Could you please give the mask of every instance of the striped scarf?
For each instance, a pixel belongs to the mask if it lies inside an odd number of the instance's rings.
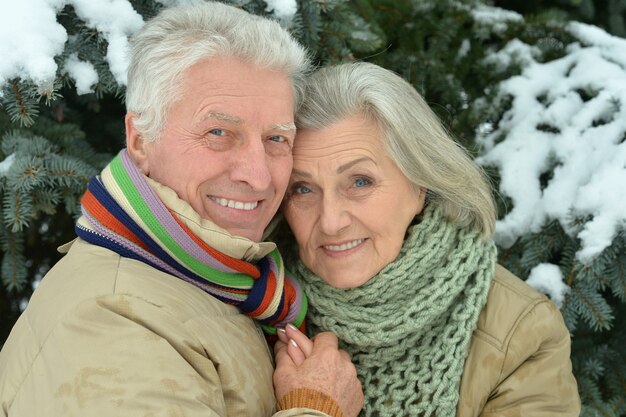
[[[145,177],[136,167],[124,148],[110,163],[99,176],[92,178],[88,188],[81,200],[82,216],[77,223],[76,230],[79,237],[88,242],[111,250],[122,256],[143,262],[154,268],[190,283],[225,303],[236,306],[245,314],[259,321],[265,332],[274,336],[277,327],[292,323],[302,327],[307,307],[307,301],[297,282],[286,276],[282,259],[277,249],[255,263],[230,257],[211,247],[188,228],[162,201],[148,183]]]

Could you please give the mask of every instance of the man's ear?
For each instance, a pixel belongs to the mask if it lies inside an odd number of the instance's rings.
[[[141,170],[144,175],[148,176],[149,172],[149,161],[147,151],[147,147],[148,143],[141,136],[140,132],[134,127],[134,119],[138,116],[134,113],[130,112],[125,115],[126,142],[127,150],[130,157],[138,168]]]

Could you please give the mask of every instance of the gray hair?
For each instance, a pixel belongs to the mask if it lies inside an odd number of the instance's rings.
[[[296,108],[301,99],[301,84],[311,65],[306,50],[284,29],[276,22],[221,3],[213,2],[193,2],[186,5],[166,9],[145,24],[130,40],[130,59],[126,97],[126,111],[136,113],[134,124],[144,140],[157,140],[165,125],[165,116],[169,106],[179,98],[181,76],[191,66],[203,60],[218,56],[233,56],[263,68],[285,73],[292,81]]]
[[[298,129],[321,129],[352,115],[361,114],[377,124],[390,157],[414,186],[426,189],[429,203],[438,205],[448,220],[459,225],[473,227],[487,239],[492,236],[495,226],[495,208],[491,188],[484,173],[471,159],[463,148],[450,137],[435,114],[416,90],[397,74],[373,64],[361,62],[345,64],[320,69],[307,79],[305,86],[305,99],[295,116]]]

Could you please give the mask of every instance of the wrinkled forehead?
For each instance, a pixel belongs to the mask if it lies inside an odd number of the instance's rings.
[[[330,163],[345,163],[347,159],[361,158],[366,157],[375,160],[387,157],[383,141],[375,124],[358,118],[343,120],[321,129],[298,129],[293,150],[294,161],[309,162],[318,160]]]

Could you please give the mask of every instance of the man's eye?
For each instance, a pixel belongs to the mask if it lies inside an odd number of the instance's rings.
[[[208,131],[208,133],[214,135],[218,136],[222,136],[225,135],[225,131],[222,129],[215,128]]]
[[[358,188],[367,186],[371,184],[373,184],[372,183],[371,179],[363,177],[358,177],[360,178],[356,178],[354,182],[354,186]]]
[[[273,135],[268,138],[271,141],[280,143],[288,141],[287,140],[284,136],[278,135]]]

